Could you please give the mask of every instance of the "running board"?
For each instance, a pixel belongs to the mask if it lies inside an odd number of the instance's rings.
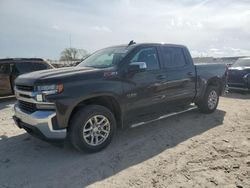
[[[159,120],[164,119],[168,117],[174,116],[180,114],[196,109],[198,108],[196,106],[192,106],[192,107],[186,109],[182,111],[170,113],[159,117],[159,118],[144,122],[142,122],[134,124],[131,125],[130,128],[134,128],[142,125],[154,122]]]

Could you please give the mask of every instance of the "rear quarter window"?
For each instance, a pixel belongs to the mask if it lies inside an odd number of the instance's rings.
[[[48,66],[44,63],[32,63],[31,62],[33,71],[44,70],[44,69],[48,69]]]

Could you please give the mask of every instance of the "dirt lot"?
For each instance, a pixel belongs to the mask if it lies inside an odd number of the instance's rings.
[[[111,145],[104,151],[94,154],[81,154],[68,147],[57,147],[34,138],[15,126],[11,117],[14,100],[2,101],[0,105],[0,187],[87,187],[200,187],[250,187],[250,95],[228,94],[227,97],[222,97],[217,111],[210,115],[201,114],[196,110],[154,123],[136,128],[118,132]]]

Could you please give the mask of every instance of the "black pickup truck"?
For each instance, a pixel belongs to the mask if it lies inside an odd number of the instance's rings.
[[[181,45],[160,44],[152,43],[136,44],[132,42],[128,45],[123,45],[106,48],[98,51],[83,61],[76,67],[47,70],[22,75],[17,78],[15,84],[15,91],[17,102],[14,107],[14,119],[18,127],[23,128],[29,133],[46,140],[69,140],[75,148],[81,151],[95,152],[101,150],[109,144],[117,128],[134,127],[186,111],[195,106],[190,106],[191,102],[197,106],[203,113],[211,113],[216,110],[220,96],[224,90],[226,74],[226,66],[222,64],[209,64],[194,65],[190,54],[187,48]]]

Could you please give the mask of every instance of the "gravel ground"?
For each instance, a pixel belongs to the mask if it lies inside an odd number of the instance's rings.
[[[118,132],[110,146],[103,151],[93,154],[81,154],[69,147],[58,147],[39,140],[30,136],[22,130],[16,127],[12,119],[12,108],[14,100],[0,101],[0,187],[61,187],[123,187],[236,187],[250,187],[250,94],[246,95],[233,93],[221,98],[218,110],[214,113],[209,115],[201,114],[196,110],[140,127]]]

